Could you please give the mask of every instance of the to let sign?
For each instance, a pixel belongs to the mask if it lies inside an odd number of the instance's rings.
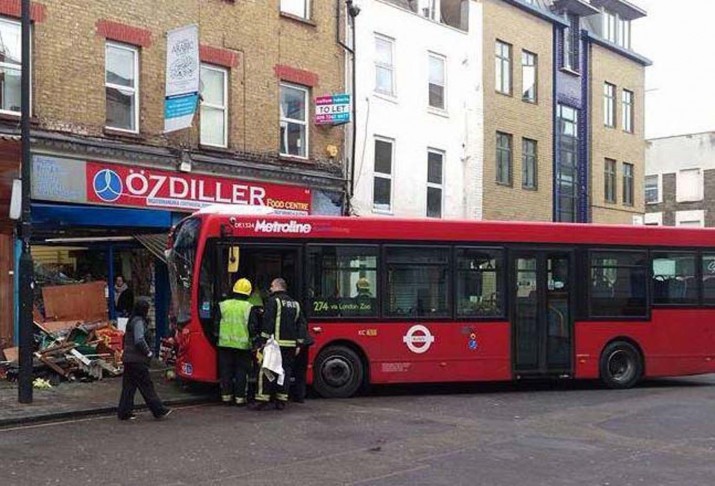
[[[347,94],[340,94],[338,95],[329,95],[316,98],[315,103],[315,108],[316,116],[315,123],[318,125],[333,125],[342,124],[350,122],[351,95]]]

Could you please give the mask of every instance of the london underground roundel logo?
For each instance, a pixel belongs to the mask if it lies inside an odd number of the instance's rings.
[[[120,176],[115,171],[108,169],[103,169],[94,176],[93,183],[93,189],[98,198],[105,202],[113,202],[119,199],[122,193],[123,185]]]
[[[435,340],[435,338],[426,326],[420,325],[413,325],[403,337],[403,342],[407,345],[408,349],[414,353],[421,354],[427,352]]]

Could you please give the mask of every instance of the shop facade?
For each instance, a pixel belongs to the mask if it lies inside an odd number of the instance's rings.
[[[148,298],[152,303],[152,327],[156,345],[167,332],[170,291],[164,252],[169,231],[178,221],[199,209],[215,204],[269,206],[282,213],[339,215],[342,209],[341,177],[318,172],[292,171],[286,167],[278,167],[184,152],[178,155],[136,147],[108,147],[106,142],[95,147],[86,143],[38,139],[32,149],[32,210],[33,232],[32,249],[37,285],[34,308],[46,319],[53,319],[45,313],[42,302],[42,287],[104,281],[109,320],[115,320],[126,315],[125,302],[119,303],[115,283],[120,275],[134,298]],[[17,317],[12,336],[17,337]]]

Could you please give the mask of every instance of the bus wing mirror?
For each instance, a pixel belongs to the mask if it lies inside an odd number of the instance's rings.
[[[237,273],[239,269],[240,257],[240,252],[239,247],[235,246],[233,247],[229,247],[228,263],[227,267],[228,273]]]

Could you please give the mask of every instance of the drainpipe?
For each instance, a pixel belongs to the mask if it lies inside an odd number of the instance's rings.
[[[357,78],[356,71],[356,18],[360,12],[360,8],[354,4],[353,0],[346,0],[346,5],[352,31],[352,44],[351,48],[341,44],[351,55],[352,63],[352,82],[352,142],[350,164],[350,172],[347,190],[348,191],[345,211],[345,215],[350,216],[352,209],[352,199],[354,194],[355,166],[357,131],[357,112],[356,105],[357,97],[356,82]]]

